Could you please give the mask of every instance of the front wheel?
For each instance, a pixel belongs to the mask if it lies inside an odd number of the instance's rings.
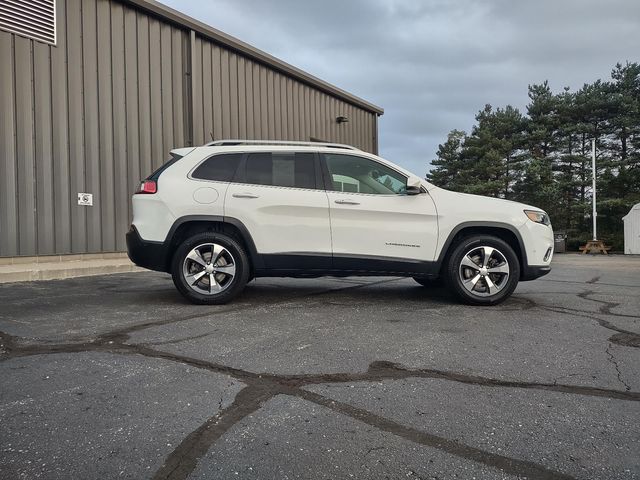
[[[182,295],[192,302],[200,304],[224,304],[236,297],[244,289],[250,274],[249,260],[243,248],[237,240],[225,234],[210,232],[204,232],[193,236],[185,240],[176,250],[172,264],[172,277],[175,285]]]
[[[474,305],[495,305],[500,303],[510,296],[518,284],[520,273],[520,266],[516,254],[511,246],[499,238],[487,235],[479,235],[465,238],[457,244],[448,259],[446,266],[445,276],[448,284],[453,291],[463,302]]]

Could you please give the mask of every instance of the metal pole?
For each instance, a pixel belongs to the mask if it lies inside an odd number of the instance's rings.
[[[597,239],[597,222],[596,199],[596,156],[595,137],[592,141],[592,189],[593,193],[592,202],[593,234],[593,240],[596,241]]]

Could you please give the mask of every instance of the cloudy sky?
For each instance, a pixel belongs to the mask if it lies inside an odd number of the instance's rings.
[[[640,0],[376,0],[161,0],[166,4],[200,20],[384,108],[386,112],[379,122],[381,155],[421,175],[426,172],[439,144],[453,127],[469,131],[477,111],[487,103],[497,106],[513,105],[524,110],[527,103],[527,84],[549,80],[555,92],[566,86],[575,89],[598,78],[608,78],[616,61],[640,61]]]

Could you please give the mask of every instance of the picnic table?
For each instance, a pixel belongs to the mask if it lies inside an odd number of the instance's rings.
[[[600,253],[608,255],[608,251],[613,247],[609,246],[606,246],[603,241],[597,240],[592,240],[585,243],[587,244],[578,248],[583,254],[592,253]]]

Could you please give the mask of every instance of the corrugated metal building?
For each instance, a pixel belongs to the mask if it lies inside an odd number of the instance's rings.
[[[351,144],[369,152],[377,152],[377,118],[383,110],[221,32],[150,0],[0,0],[0,245],[0,256],[35,255],[120,251],[126,250],[124,235],[130,222],[130,197],[140,180],[165,161],[171,148],[202,144],[213,139],[229,138],[330,141]],[[82,192],[93,193],[93,206],[78,206],[78,196]],[[348,117],[348,123],[337,123],[338,116]]]

